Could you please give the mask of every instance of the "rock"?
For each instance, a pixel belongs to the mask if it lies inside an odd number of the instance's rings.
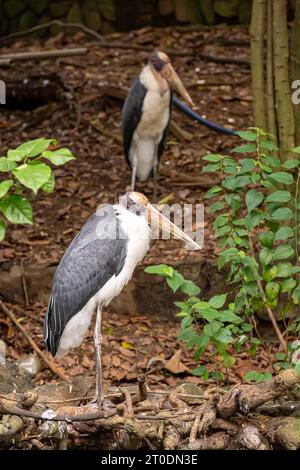
[[[41,369],[41,363],[39,359],[36,355],[32,354],[25,354],[23,355],[22,355],[18,362],[18,366],[19,370],[23,371],[24,370],[29,373],[32,377],[36,375]]]
[[[279,443],[288,450],[296,450],[300,448],[300,418],[288,417],[283,419],[281,418],[274,420],[273,425],[273,429],[270,429],[269,432],[272,436],[273,440]]]
[[[20,371],[17,366],[17,365],[11,362],[6,362],[6,364],[0,364],[0,394],[6,394],[11,393],[15,391],[18,393],[22,393],[35,387],[28,373],[24,371]]]
[[[1,420],[0,423],[0,442],[3,444],[11,445],[15,435],[22,429],[23,425],[24,424],[22,419],[18,416],[12,415],[4,415]]]
[[[37,405],[42,402],[60,401],[60,403],[48,403],[51,409],[55,410],[65,405],[70,405],[69,401],[68,403],[63,401],[78,397],[79,398],[86,396],[87,392],[91,385],[91,381],[89,378],[82,376],[78,376],[68,383],[67,382],[53,383],[43,385],[35,388],[34,391],[38,393]],[[79,401],[75,401],[70,404],[74,406],[79,405]]]
[[[230,18],[230,17],[238,15],[239,0],[215,0],[214,3],[214,9],[217,14],[226,18]]]
[[[26,0],[26,2],[35,13],[39,15],[40,14],[46,9],[47,5],[47,0]],[[51,2],[50,3],[51,5]]]
[[[80,5],[78,1],[75,1],[72,6],[68,13],[67,18],[68,23],[81,23],[82,21],[82,17]]]
[[[49,14],[53,17],[55,18],[65,16],[68,12],[72,5],[71,1],[67,1],[62,0],[64,1],[55,2],[51,1],[50,3],[49,1]]]
[[[21,0],[11,0],[6,2],[4,6],[4,10],[8,18],[13,18],[20,14],[25,8],[26,6],[25,2],[24,2]]]
[[[98,9],[106,20],[113,21],[117,20],[116,19],[114,4],[114,2],[110,0],[97,0],[97,5]]]
[[[102,22],[101,17],[98,11],[94,10],[89,10],[83,12],[84,23],[91,29],[95,31],[99,31],[101,28]]]
[[[31,12],[30,10],[26,10],[21,16],[19,20],[19,28],[21,31],[24,30],[28,29],[36,25],[38,20],[38,18],[35,13]]]
[[[179,398],[183,401],[190,404],[199,404],[199,400],[196,398],[203,396],[203,390],[200,386],[190,383],[183,383],[176,387],[176,391],[181,394],[192,395],[196,396],[194,400],[192,397],[184,397],[180,396]]]

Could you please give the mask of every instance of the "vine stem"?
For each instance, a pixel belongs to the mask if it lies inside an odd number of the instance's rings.
[[[294,202],[295,208],[295,242],[296,260],[296,264],[299,265],[298,238],[298,217],[297,210],[298,212],[297,205],[299,191],[300,173],[300,169],[298,169],[298,173],[297,177],[295,193],[295,198]]]
[[[275,332],[278,338],[280,344],[285,353],[287,353],[287,344],[280,330],[277,322],[272,310],[271,309],[268,305],[267,297],[266,296],[260,279],[257,279],[257,285],[261,294],[263,302],[264,302],[265,308],[272,324]],[[249,246],[252,259],[256,262],[253,244],[250,234],[248,234]]]

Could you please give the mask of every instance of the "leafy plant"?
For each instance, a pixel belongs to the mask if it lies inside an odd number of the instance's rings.
[[[55,185],[55,179],[52,169],[47,162],[49,162],[56,166],[62,165],[75,158],[67,148],[61,148],[50,150],[49,147],[55,145],[56,141],[52,139],[39,138],[22,144],[15,149],[8,150],[7,155],[0,158],[0,173],[7,173],[6,178],[0,182],[0,211],[4,217],[0,221],[0,241],[2,241],[5,235],[5,219],[10,222],[18,224],[31,224],[33,219],[31,201],[23,195],[26,188],[36,194],[40,189],[47,193],[53,192]]]
[[[187,347],[195,347],[195,357],[197,361],[208,347],[220,357],[226,367],[230,367],[234,363],[233,348],[238,352],[250,341],[249,354],[254,354],[261,340],[252,336],[253,323],[252,319],[254,312],[265,311],[270,318],[284,353],[284,358],[276,364],[283,367],[290,366],[291,353],[286,340],[277,323],[277,317],[285,320],[285,335],[298,333],[300,329],[299,318],[293,314],[299,310],[300,299],[299,262],[300,205],[299,187],[300,177],[300,147],[294,148],[295,158],[282,163],[276,155],[278,149],[272,140],[268,140],[268,134],[257,128],[252,128],[237,134],[247,142],[233,149],[233,153],[243,154],[239,159],[227,155],[211,154],[205,156],[204,160],[208,162],[202,171],[209,172],[218,172],[221,177],[221,182],[206,193],[206,199],[211,201],[208,211],[216,214],[213,226],[221,251],[218,257],[218,267],[228,269],[227,281],[231,291],[231,295],[222,294],[212,297],[207,301],[199,298],[200,289],[192,283],[192,290],[188,291],[185,286],[192,281],[187,281],[171,267],[162,265],[147,268],[146,272],[163,275],[174,292],[179,289],[188,296],[187,300],[175,304],[181,309],[177,315],[183,317],[179,337],[187,343]],[[204,366],[200,366],[193,373],[207,377],[207,372]],[[270,376],[250,375],[248,379],[261,381]]]

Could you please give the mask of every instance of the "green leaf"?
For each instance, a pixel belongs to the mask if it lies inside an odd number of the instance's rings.
[[[209,341],[209,337],[208,337],[204,334],[200,335],[202,336],[198,336],[196,341],[195,344],[198,348],[202,349],[206,347],[208,345]]]
[[[205,366],[203,365],[202,365],[195,368],[192,370],[192,374],[196,376],[203,376],[207,374],[208,372]]]
[[[254,159],[249,158],[245,158],[240,161],[241,167],[240,173],[248,173],[253,171],[256,165],[256,163]]]
[[[294,180],[292,174],[285,172],[276,172],[271,175],[268,175],[267,178],[269,180],[274,181],[278,183],[289,185],[293,184]]]
[[[254,371],[249,371],[244,375],[243,379],[246,381],[252,382],[253,381],[258,383],[268,381],[272,379],[272,375],[268,372],[262,373],[252,370]]]
[[[289,244],[285,244],[277,247],[274,252],[273,259],[276,260],[280,260],[289,258],[294,255],[294,250]]]
[[[300,146],[298,147],[296,147],[291,150],[295,153],[300,153]]]
[[[292,296],[293,302],[298,305],[300,304],[300,284],[298,284],[296,288],[294,290]]]
[[[226,301],[227,294],[220,294],[222,295],[217,295],[210,298],[208,302],[210,306],[211,307],[217,309],[221,308],[225,303]]]
[[[55,177],[53,172],[51,172],[51,175],[49,179],[41,188],[44,192],[48,193],[52,193],[54,191],[55,183]]]
[[[205,172],[218,172],[220,169],[220,164],[218,163],[211,163],[203,167],[202,171]]]
[[[293,271],[291,263],[280,263],[275,267],[277,268],[276,277],[288,277],[292,275],[293,273]]]
[[[0,208],[5,216],[10,222],[18,224],[32,224],[32,207],[30,201],[20,196],[16,195],[11,195],[4,199],[0,204]]]
[[[25,157],[26,156],[25,153],[19,150],[15,149],[11,150],[8,150],[7,155],[7,159],[10,161],[18,162],[22,161]]]
[[[204,326],[203,331],[206,336],[211,337],[222,327],[222,323],[221,323],[217,321],[214,321]]]
[[[293,213],[291,209],[286,207],[276,209],[273,213],[272,211],[271,219],[280,221],[283,220],[289,220],[293,218]]]
[[[249,212],[250,212],[258,206],[260,205],[264,198],[264,195],[258,191],[254,189],[252,189],[248,191],[246,195],[246,204]]]
[[[279,228],[275,234],[274,241],[285,240],[294,236],[294,231],[291,227],[287,226],[283,226]]]
[[[46,150],[49,146],[51,144],[57,142],[53,139],[49,139],[40,138],[30,141],[26,142],[17,147],[16,150],[17,151],[24,154],[24,156],[30,157],[34,157],[40,154]]]
[[[169,286],[172,290],[175,293],[178,289],[183,283],[184,281],[184,277],[179,273],[175,271],[172,277],[168,276],[167,278],[167,282]]]
[[[231,332],[226,328],[220,328],[213,336],[213,338],[218,341],[225,344],[229,344],[232,340]]]
[[[217,319],[219,315],[217,310],[210,308],[203,309],[203,307],[200,311],[201,315],[201,319],[202,318],[208,322],[210,323]]]
[[[208,208],[208,212],[212,213],[223,209],[224,207],[224,203],[220,201],[218,201],[214,203]]]
[[[282,293],[287,292],[291,292],[289,291],[293,290],[297,283],[295,279],[291,278],[284,280],[281,285],[281,291]]]
[[[280,290],[280,286],[278,283],[271,281],[266,284],[266,293],[268,300],[272,300],[271,301],[277,298]]]
[[[5,157],[1,157],[0,160],[0,172],[8,172],[13,170],[17,165],[14,161],[10,161],[6,158]]]
[[[242,322],[243,320],[231,310],[227,310],[223,311],[220,311],[218,316],[217,318],[222,322],[235,323],[237,324]]]
[[[235,134],[236,134],[244,140],[249,141],[256,141],[257,136],[256,135],[256,134],[250,131],[236,131]]]
[[[8,191],[11,187],[13,184],[13,180],[5,180],[0,183],[0,198],[2,198],[6,195]]]
[[[261,147],[261,148],[273,151],[278,151],[279,149],[278,147],[274,142],[270,141],[263,141],[263,143],[262,141],[260,145]]]
[[[48,181],[51,175],[51,168],[47,165],[43,163],[39,162],[30,162],[32,163],[25,164],[20,166],[13,171],[14,176],[26,187],[30,188],[35,193]]]
[[[4,239],[5,235],[5,225],[3,221],[1,219],[0,222],[0,242]]]
[[[211,162],[216,163],[221,161],[222,157],[220,154],[208,154],[202,158],[203,160]]]
[[[273,244],[274,234],[271,232],[263,232],[259,234],[259,239],[262,245],[267,248],[272,248]]]
[[[284,203],[290,201],[291,197],[291,194],[287,191],[281,190],[271,193],[266,199],[266,201],[270,203]]]
[[[170,266],[168,266],[164,264],[158,264],[160,265],[155,265],[146,267],[145,270],[146,273],[155,274],[167,277],[172,277],[174,272],[174,269]]]
[[[264,162],[268,165],[274,168],[281,168],[281,163],[280,159],[272,156],[271,156],[266,155],[262,157]]]
[[[256,152],[256,145],[251,143],[252,144],[245,144],[238,146],[235,147],[232,151],[232,152],[241,153]]]
[[[209,198],[213,197],[221,191],[222,191],[222,188],[219,186],[215,186],[211,188],[210,189],[210,190],[206,192],[205,196],[203,197],[208,198]]]
[[[191,281],[189,280],[184,280],[180,287],[181,291],[186,294],[191,296],[196,295],[198,295],[201,291],[201,289]]]
[[[53,164],[57,166],[63,165],[64,164],[71,160],[74,160],[75,158],[69,149],[65,148],[63,148],[53,151],[47,151],[43,152],[42,156],[47,159]]]
[[[261,262],[264,266],[266,266],[272,261],[273,257],[273,250],[269,248],[265,247],[263,247],[260,252],[259,254],[259,258]]]
[[[264,220],[265,215],[264,214],[262,211],[255,211],[248,213],[248,214],[245,219],[245,224],[247,229],[250,230],[259,225],[262,220]]]
[[[300,160],[298,159],[290,159],[286,161],[285,161],[282,166],[283,168],[288,169],[292,169],[298,166],[300,162]]]

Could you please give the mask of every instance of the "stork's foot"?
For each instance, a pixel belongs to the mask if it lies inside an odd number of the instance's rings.
[[[110,412],[114,410],[115,410],[115,405],[109,400],[102,398],[102,399],[96,395],[95,396],[90,403],[91,404],[96,404],[98,405],[98,409],[105,412]]]

